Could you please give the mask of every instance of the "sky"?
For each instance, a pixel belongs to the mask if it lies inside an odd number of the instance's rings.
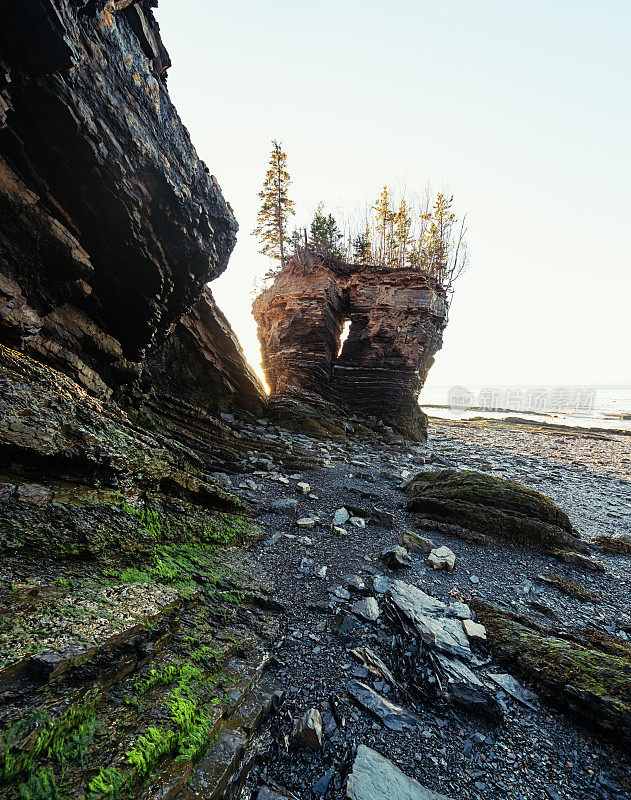
[[[157,15],[173,64],[169,74],[169,91],[201,157],[216,177],[240,224],[238,242],[225,274],[211,284],[217,300],[236,331],[250,363],[260,370],[260,351],[250,310],[253,284],[270,266],[252,235],[272,139],[280,139],[287,154],[297,224],[307,224],[320,201],[328,208],[350,208],[376,199],[384,183],[405,184],[410,190],[447,187],[454,195],[456,212],[468,214],[470,265],[457,284],[443,344],[427,385],[631,384],[631,201],[630,2],[626,0],[434,0],[375,2],[276,0],[221,3],[204,0],[162,0]]]

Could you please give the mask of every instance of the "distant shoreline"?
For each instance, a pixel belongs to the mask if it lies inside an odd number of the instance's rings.
[[[609,435],[631,436],[631,430],[597,427],[575,426],[528,419],[521,417],[511,417],[497,418],[481,416],[464,418],[438,417],[427,414],[432,423],[460,424],[483,423],[495,426],[528,427],[536,428],[541,431],[548,431],[569,434],[588,434],[601,438],[605,438]],[[421,408],[441,408],[445,406],[433,406],[427,405]]]
[[[470,412],[475,411],[477,412],[517,414],[534,414],[538,416],[554,418],[557,415],[553,412],[535,411],[525,409],[497,408],[489,409],[483,406],[470,406],[463,410]],[[622,413],[618,415],[610,414],[603,415],[602,419],[611,420],[631,421],[631,413]],[[421,408],[440,408],[453,410],[449,404],[443,404],[421,403]]]

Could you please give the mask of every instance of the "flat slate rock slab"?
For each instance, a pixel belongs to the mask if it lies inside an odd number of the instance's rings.
[[[346,687],[347,693],[365,710],[384,724],[389,729],[400,732],[406,729],[413,728],[419,723],[418,718],[388,700],[363,683],[356,681],[350,681]]]
[[[359,745],[351,773],[347,781],[346,796],[350,800],[452,800],[446,796],[435,792],[423,786],[415,780],[409,777],[391,762],[377,752],[364,745]]]

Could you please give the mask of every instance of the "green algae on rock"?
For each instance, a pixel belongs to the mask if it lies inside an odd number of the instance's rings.
[[[524,676],[535,684],[544,697],[556,704],[569,709],[601,729],[620,737],[627,746],[631,746],[631,647],[612,637],[596,631],[571,631],[567,628],[547,626],[512,612],[502,610],[482,601],[475,601],[473,605],[481,622],[485,625],[490,645],[495,655],[503,661],[516,665]]]
[[[455,524],[480,533],[529,545],[542,545],[548,547],[562,547],[583,552],[589,552],[587,545],[581,540],[566,514],[544,495],[517,482],[474,471],[447,469],[421,473],[413,477],[406,485],[406,493],[409,498],[407,510],[422,513],[424,517],[443,523]]]

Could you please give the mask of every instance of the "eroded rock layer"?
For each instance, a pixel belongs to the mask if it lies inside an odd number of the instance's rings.
[[[67,0],[34,0],[16,10],[9,4],[0,4],[0,272],[0,336],[3,341],[62,369],[94,393],[107,395],[140,375],[145,351],[163,341],[172,326],[192,307],[206,282],[223,272],[235,241],[237,225],[214,177],[197,155],[165,88],[164,73],[170,63],[148,1],[74,2]]]
[[[146,364],[154,396],[168,397],[185,401],[209,414],[220,409],[227,410],[235,405],[253,410],[262,407],[266,399],[262,386],[246,360],[237,338],[226,318],[216,304],[210,288],[205,286],[203,293],[191,311],[179,321],[170,335],[149,357]]]
[[[273,396],[283,396],[308,391],[362,413],[375,416],[422,437],[427,424],[418,406],[418,396],[436,353],[442,345],[442,334],[447,318],[447,306],[444,292],[421,272],[409,269],[378,269],[336,264],[313,259],[305,263],[293,259],[277,277],[273,285],[256,299],[253,310],[258,324],[266,378]],[[347,339],[341,345],[341,338],[346,322],[350,322]]]

